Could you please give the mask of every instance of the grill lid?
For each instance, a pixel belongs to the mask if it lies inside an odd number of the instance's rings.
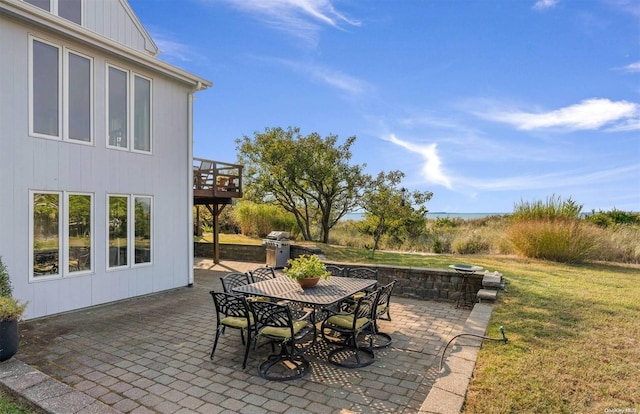
[[[271,231],[266,237],[267,239],[272,240],[287,240],[291,237],[289,232],[281,231]]]

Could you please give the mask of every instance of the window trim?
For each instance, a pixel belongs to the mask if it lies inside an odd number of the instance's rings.
[[[58,279],[89,275],[95,273],[95,194],[93,193],[70,191],[58,191],[30,189],[29,192],[29,283]],[[35,194],[56,194],[59,196],[58,209],[58,235],[59,239],[58,252],[58,274],[38,275],[37,277],[34,272],[34,198]],[[91,235],[90,239],[91,247],[90,255],[91,263],[91,270],[75,271],[69,271],[69,259],[68,248],[70,244],[69,239],[69,195],[76,195],[89,196],[91,201],[90,206],[91,224],[90,222]]]
[[[132,71],[130,79],[131,85],[128,89],[131,91],[130,102],[130,110],[131,144],[131,151],[134,152],[144,154],[153,154],[153,82],[152,78],[133,72]],[[149,81],[149,151],[140,150],[135,148],[135,97],[135,78],[137,77]]]
[[[64,191],[64,220],[63,235],[64,247],[63,251],[65,276],[77,276],[89,274],[93,274],[95,271],[95,219],[94,194],[90,193],[69,191]],[[91,218],[89,226],[90,230],[90,253],[89,257],[90,261],[90,268],[86,270],[71,271],[69,267],[69,249],[70,245],[69,236],[69,223],[70,225],[69,212],[70,205],[69,198],[71,196],[90,196],[90,216]]]
[[[28,99],[29,113],[29,136],[90,146],[94,146],[94,110],[95,106],[94,99],[95,80],[94,69],[94,58],[71,48],[45,40],[33,34],[29,34],[29,46],[28,83],[29,95]],[[43,134],[34,130],[35,113],[34,80],[34,63],[33,46],[35,41],[54,47],[58,50],[58,77],[57,81],[58,93],[58,135],[53,135]],[[69,83],[69,53],[89,60],[90,95],[89,124],[90,122],[89,141],[85,141],[69,138]]]
[[[67,82],[63,82],[63,94],[64,96],[62,109],[63,111],[63,141],[75,143],[83,145],[94,145],[94,90],[95,86],[94,75],[94,58],[70,48],[64,46],[64,52],[63,79]],[[70,91],[69,68],[69,54],[73,54],[82,58],[89,60],[89,101],[90,105],[89,112],[89,141],[84,141],[69,137],[69,128],[70,130],[69,115],[70,111],[69,106],[70,101],[69,96]]]
[[[105,142],[107,148],[116,150],[133,152],[140,154],[153,155],[153,91],[153,78],[143,75],[132,70],[126,69],[118,65],[107,62],[105,72],[105,117],[106,121],[105,128]],[[126,73],[127,77],[126,93],[127,93],[126,101],[128,106],[127,111],[127,120],[126,124],[127,132],[127,146],[116,146],[110,144],[109,129],[109,121],[110,117],[109,110],[109,69],[112,68]],[[149,81],[149,151],[140,150],[135,148],[135,139],[134,135],[135,129],[135,78],[137,77]]]
[[[62,109],[63,107],[63,84],[62,80],[63,76],[63,55],[62,51],[63,47],[59,45],[30,34],[29,35],[28,56],[29,62],[28,66],[29,114],[29,135],[33,137],[58,140],[62,139],[63,123]],[[35,41],[54,47],[58,50],[58,77],[57,81],[58,93],[57,101],[58,99],[58,130],[57,135],[52,135],[36,132],[34,127],[35,115],[34,78],[34,50],[33,46]]]
[[[76,24],[84,25],[85,19],[84,13],[85,11],[85,0],[80,0],[80,22],[75,22],[65,17],[59,15],[59,0],[49,0],[49,5],[50,9],[48,10],[40,7],[28,1],[23,1],[28,4],[34,7],[47,11],[59,17]]]
[[[107,193],[106,198],[106,253],[106,271],[108,272],[152,266],[154,263],[154,199],[152,195],[139,194]],[[110,266],[109,247],[110,242],[109,237],[109,205],[110,197],[127,197],[127,264],[120,266]],[[150,262],[139,263],[135,263],[135,198],[144,198],[149,199],[150,203],[150,258]]]

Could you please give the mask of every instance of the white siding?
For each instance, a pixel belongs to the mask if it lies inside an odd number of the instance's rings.
[[[128,46],[137,50],[148,53],[157,54],[157,49],[143,27],[132,12],[125,0],[85,0],[85,17],[84,26],[94,31]]]
[[[188,172],[192,165],[188,157],[188,86],[89,49],[38,30],[28,29],[0,14],[0,112],[0,243],[0,255],[9,269],[16,298],[29,302],[25,318],[33,318],[187,285],[189,272],[188,244],[192,242],[188,220],[190,212],[187,205],[189,194]],[[94,95],[95,145],[83,145],[28,136],[28,38],[29,33],[77,50],[94,58]],[[30,190],[72,191],[94,193],[94,274],[39,281],[29,282],[29,216]],[[153,155],[106,149],[105,70],[107,61],[125,67],[153,80]],[[111,193],[148,195],[153,197],[153,263],[149,266],[108,271],[106,261],[106,196]],[[118,30],[121,36],[135,32],[120,12]],[[117,9],[118,0],[85,3],[105,3]],[[104,17],[99,24],[112,26],[114,20]]]

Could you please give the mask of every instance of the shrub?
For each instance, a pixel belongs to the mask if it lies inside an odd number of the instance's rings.
[[[513,222],[507,231],[508,237],[517,252],[527,257],[570,263],[578,263],[588,259],[597,258],[603,234],[595,227],[578,219],[557,219],[551,220],[532,219],[528,220],[518,220]]]
[[[512,216],[514,220],[548,219],[552,220],[559,219],[578,219],[581,213],[582,207],[570,198],[563,201],[560,196],[553,195],[547,198],[545,202],[540,201],[528,202],[523,201],[515,205],[514,212]]]
[[[479,233],[462,233],[457,236],[451,244],[451,249],[453,253],[462,254],[472,254],[489,253],[490,249],[490,243]]]
[[[272,204],[259,204],[246,201],[242,201],[235,206],[234,211],[234,216],[235,220],[238,224],[243,235],[252,236],[264,237],[270,232],[276,230],[288,231],[294,235],[299,233],[295,220],[292,215],[281,208]]]
[[[0,297],[12,297],[12,287],[8,271],[2,260],[0,256]]]
[[[610,227],[619,224],[640,224],[640,213],[626,212],[615,209],[607,212],[601,211],[596,212],[592,209],[592,213],[586,216],[586,220],[601,227]]]

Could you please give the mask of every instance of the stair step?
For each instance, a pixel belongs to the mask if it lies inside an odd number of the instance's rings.
[[[484,288],[491,288],[500,289],[503,287],[502,274],[498,273],[499,272],[495,272],[493,273],[486,273],[483,277],[482,284]]]
[[[485,301],[489,301],[493,302],[493,301],[497,300],[497,295],[498,291],[497,290],[487,289],[480,289],[477,294],[477,298],[479,302]]]

